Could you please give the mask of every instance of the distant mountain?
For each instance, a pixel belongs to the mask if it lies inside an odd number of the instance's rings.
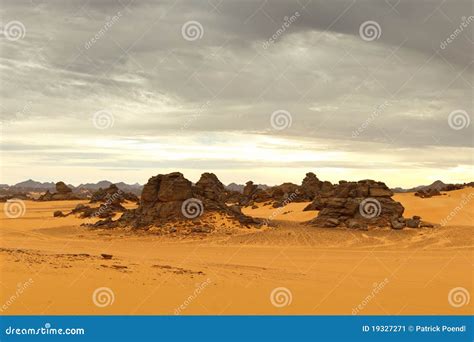
[[[51,182],[44,182],[44,183],[36,181],[30,179],[25,181],[21,182],[9,187],[9,189],[17,191],[26,192],[45,191],[49,190],[51,191],[55,190],[55,183]]]
[[[244,185],[233,183],[231,183],[224,187],[227,189],[227,190],[241,192],[239,193],[243,193]]]
[[[417,191],[432,189],[440,191],[449,191],[453,190],[460,189],[466,186],[473,186],[473,182],[469,183],[459,184],[447,184],[441,181],[442,180],[438,180],[429,185],[423,185],[407,189],[405,189],[398,187],[391,190],[396,193],[405,192],[419,192]]]
[[[98,190],[99,188],[103,188],[103,189],[107,188],[112,184],[114,184],[111,182],[106,180],[102,180],[97,183],[89,183],[81,184],[76,188],[79,189]]]
[[[92,193],[100,188],[104,189],[109,187],[111,184],[115,184],[119,189],[125,192],[130,192],[136,195],[140,195],[143,188],[143,186],[138,183],[132,184],[127,184],[123,182],[113,183],[107,180],[103,180],[96,183],[90,183],[82,184],[77,187],[77,190],[81,192],[87,192]]]
[[[0,189],[11,191],[20,192],[46,192],[48,189],[51,193],[56,191],[55,182],[40,182],[30,179],[11,186],[6,184],[0,185]],[[67,185],[76,193],[87,194],[91,194],[100,188],[104,189],[109,187],[113,183],[107,180],[103,180],[97,183],[91,183],[81,184],[76,187],[70,184]],[[131,192],[137,195],[140,195],[143,188],[143,186],[137,183],[133,184],[127,184],[123,182],[118,182],[120,183],[115,183],[119,189],[125,192]]]
[[[242,193],[245,186],[245,185],[233,183],[231,183],[224,187],[228,190],[235,191]],[[257,184],[257,187],[260,189],[265,190],[269,188],[269,186],[265,184]]]

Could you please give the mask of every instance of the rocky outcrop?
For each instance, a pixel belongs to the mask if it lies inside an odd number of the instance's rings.
[[[258,188],[259,187],[252,182],[253,181],[248,181],[245,186],[243,190],[243,194],[245,197],[250,198],[254,195]]]
[[[60,181],[61,182],[56,183],[56,190],[57,194],[61,194],[64,195],[72,193],[72,189],[67,186],[64,182]]]
[[[303,180],[301,185],[287,182],[282,184],[264,189],[258,189],[250,180],[244,189],[244,193],[241,201],[241,205],[253,205],[254,202],[273,202],[273,207],[280,207],[290,202],[300,202],[311,201],[323,193],[331,191],[333,189],[333,185],[329,182],[325,181],[320,181],[315,174],[310,172],[306,174],[306,176]]]
[[[194,187],[180,172],[174,172],[169,174],[162,174],[152,177],[144,187],[141,195],[141,199],[138,208],[130,210],[126,210],[120,219],[116,221],[111,221],[106,224],[109,226],[131,226],[135,228],[158,226],[170,222],[176,222],[184,220],[193,220],[200,221],[207,213],[218,212],[224,214],[238,221],[243,224],[251,224],[257,222],[250,217],[243,215],[238,206],[227,206],[225,202],[226,194],[225,187],[213,173],[204,173]],[[96,225],[102,225],[105,223],[101,222]]]
[[[213,199],[217,203],[222,203],[226,200],[227,196],[227,191],[225,187],[219,180],[215,174],[211,173],[203,173],[200,179],[195,185],[195,190],[194,188],[196,194],[204,199]],[[213,203],[209,203],[210,205]]]
[[[302,182],[301,189],[302,193],[310,200],[312,200],[323,191],[327,191],[332,188],[332,184],[328,182],[324,182],[320,181],[314,173],[308,172]]]
[[[130,192],[125,192],[119,189],[116,184],[111,184],[108,188],[104,189],[100,188],[92,194],[91,198],[90,203],[105,202],[122,203],[126,201],[135,202],[139,202],[139,198],[134,194]]]
[[[428,189],[422,189],[416,192],[414,195],[421,198],[429,198],[435,196],[441,196],[442,194],[438,189],[434,188],[430,188]]]
[[[350,182],[342,181],[330,191],[318,195],[313,202],[308,207],[312,210],[319,210],[318,216],[308,223],[312,225],[320,227],[343,227],[364,229],[369,226],[388,227],[395,225],[399,229],[404,228],[404,222],[403,215],[404,209],[401,203],[395,201],[390,197],[394,194],[384,183],[371,180],[363,180],[358,182]]]
[[[61,182],[56,183],[56,193],[51,193],[48,189],[45,194],[41,195],[38,199],[40,201],[44,201],[65,200],[75,200],[80,199],[78,195],[73,194],[72,189],[67,186],[64,182],[60,181]]]

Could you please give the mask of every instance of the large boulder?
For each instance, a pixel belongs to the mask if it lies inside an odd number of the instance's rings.
[[[302,182],[301,189],[303,194],[306,195],[309,200],[313,200],[315,197],[321,190],[323,183],[323,182],[318,179],[314,173],[310,172],[306,174],[306,175]]]
[[[258,186],[253,183],[252,181],[248,181],[245,186],[243,190],[243,195],[248,198],[252,198],[250,197],[257,191],[258,187]]]
[[[226,196],[226,191],[223,185],[213,173],[204,173],[194,187],[180,172],[173,172],[173,173],[151,177],[143,189],[139,206],[135,209],[130,210],[126,210],[119,220],[112,223],[114,227],[118,225],[123,226],[131,226],[136,228],[152,226],[158,226],[173,221],[193,220],[200,221],[203,215],[208,213],[217,212],[224,214],[245,224],[256,223],[253,219],[242,214],[239,209],[227,206],[225,202]]]
[[[60,181],[61,182],[57,182],[55,186],[56,186],[56,192],[59,194],[67,194],[72,193],[72,189],[67,186],[64,182]]]
[[[67,186],[64,182],[61,181],[56,183],[56,192],[54,193],[50,193],[48,189],[45,194],[41,195],[38,199],[40,201],[44,201],[65,200],[73,200],[82,199],[77,195],[72,192],[72,189]]]
[[[395,201],[390,197],[394,194],[384,183],[371,180],[364,180],[357,182],[350,182],[342,181],[330,191],[319,194],[305,210],[319,210],[318,216],[309,223],[313,225],[323,227],[333,227],[342,226],[352,228],[359,228],[364,229],[368,226],[388,227],[396,225],[396,229],[400,229],[403,221],[403,215],[404,209],[401,203]]]
[[[227,197],[227,191],[224,186],[219,180],[215,174],[211,173],[203,173],[200,179],[195,185],[195,192],[199,195],[205,198],[215,200],[219,202],[223,202]]]

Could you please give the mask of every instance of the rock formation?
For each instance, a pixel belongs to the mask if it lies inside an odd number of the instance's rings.
[[[90,203],[103,202],[123,203],[125,201],[135,202],[139,202],[139,198],[134,194],[130,192],[125,192],[119,189],[116,184],[111,184],[108,188],[104,189],[100,188],[92,194],[91,198]]]
[[[289,182],[264,189],[258,189],[251,181],[247,182],[241,201],[241,205],[253,205],[254,202],[260,203],[269,201],[273,202],[273,207],[280,207],[289,202],[300,202],[311,201],[321,193],[330,191],[333,189],[333,185],[329,182],[325,181],[320,181],[315,174],[310,172],[306,174],[301,186]]]
[[[51,193],[48,189],[45,194],[41,195],[38,199],[40,201],[44,201],[65,200],[75,200],[80,199],[77,195],[73,194],[72,189],[69,188],[64,182],[60,181],[61,182],[56,183],[56,193]]]
[[[421,198],[429,198],[435,196],[439,196],[443,194],[437,189],[435,188],[429,188],[427,189],[422,189],[416,192],[414,195]]]
[[[315,198],[313,202],[304,210],[320,210],[317,217],[309,223],[319,227],[333,227],[344,226],[350,228],[359,228],[364,229],[370,226],[386,227],[395,226],[399,229],[403,228],[405,224],[403,217],[404,207],[398,202],[394,201],[391,197],[393,193],[384,183],[371,180],[364,180],[357,182],[350,182],[342,181],[330,191],[322,193]]]
[[[116,221],[98,222],[97,226],[105,225],[112,226],[131,226],[135,228],[155,226],[159,226],[166,223],[187,220],[192,220],[199,221],[207,214],[214,212],[224,214],[238,221],[243,224],[251,224],[256,222],[253,218],[243,215],[238,206],[230,206],[226,205],[225,200],[226,194],[224,186],[213,173],[204,173],[194,187],[180,172],[174,172],[169,174],[161,174],[150,178],[148,182],[144,187],[141,195],[141,199],[138,208],[130,210],[126,210],[120,219]]]

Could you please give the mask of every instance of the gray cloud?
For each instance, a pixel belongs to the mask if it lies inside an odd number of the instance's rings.
[[[2,27],[11,20],[21,21],[26,29],[25,38],[15,41],[1,38],[0,76],[2,80],[0,113],[5,135],[3,149],[7,158],[15,151],[13,137],[23,134],[36,140],[36,145],[52,145],[62,149],[61,138],[74,139],[132,139],[203,135],[193,141],[206,145],[205,138],[209,133],[217,144],[219,137],[235,133],[304,141],[305,150],[317,152],[308,141],[312,139],[327,140],[330,150],[367,152],[371,144],[383,144],[402,160],[407,160],[406,150],[420,147],[467,148],[456,160],[444,160],[441,152],[437,166],[444,168],[464,164],[472,158],[473,124],[461,130],[453,130],[448,123],[448,115],[454,110],[465,110],[472,118],[472,62],[473,22],[444,48],[439,47],[472,14],[472,2],[463,0],[418,2],[408,1],[230,1],[216,2],[186,1],[52,1],[38,0],[24,1],[2,0]],[[377,21],[381,28],[380,39],[365,42],[359,35],[359,26],[367,20]],[[88,152],[78,153],[76,147],[70,147],[69,156],[57,156],[73,167],[78,159],[99,159],[102,153],[89,146]],[[272,129],[270,115],[280,109],[290,111],[293,125],[283,131]],[[114,126],[107,130],[96,130],[91,123],[92,114],[105,109],[114,116]],[[191,20],[199,22],[204,29],[202,39],[190,42],[182,37],[182,25]],[[266,48],[264,44],[296,11],[299,15],[293,23]],[[352,161],[335,160],[321,163],[322,167],[355,167]],[[249,167],[245,162],[229,159],[220,164],[230,168]],[[125,167],[106,159],[99,166]],[[421,162],[419,167],[433,167],[433,161]],[[216,167],[209,159],[208,167]]]

